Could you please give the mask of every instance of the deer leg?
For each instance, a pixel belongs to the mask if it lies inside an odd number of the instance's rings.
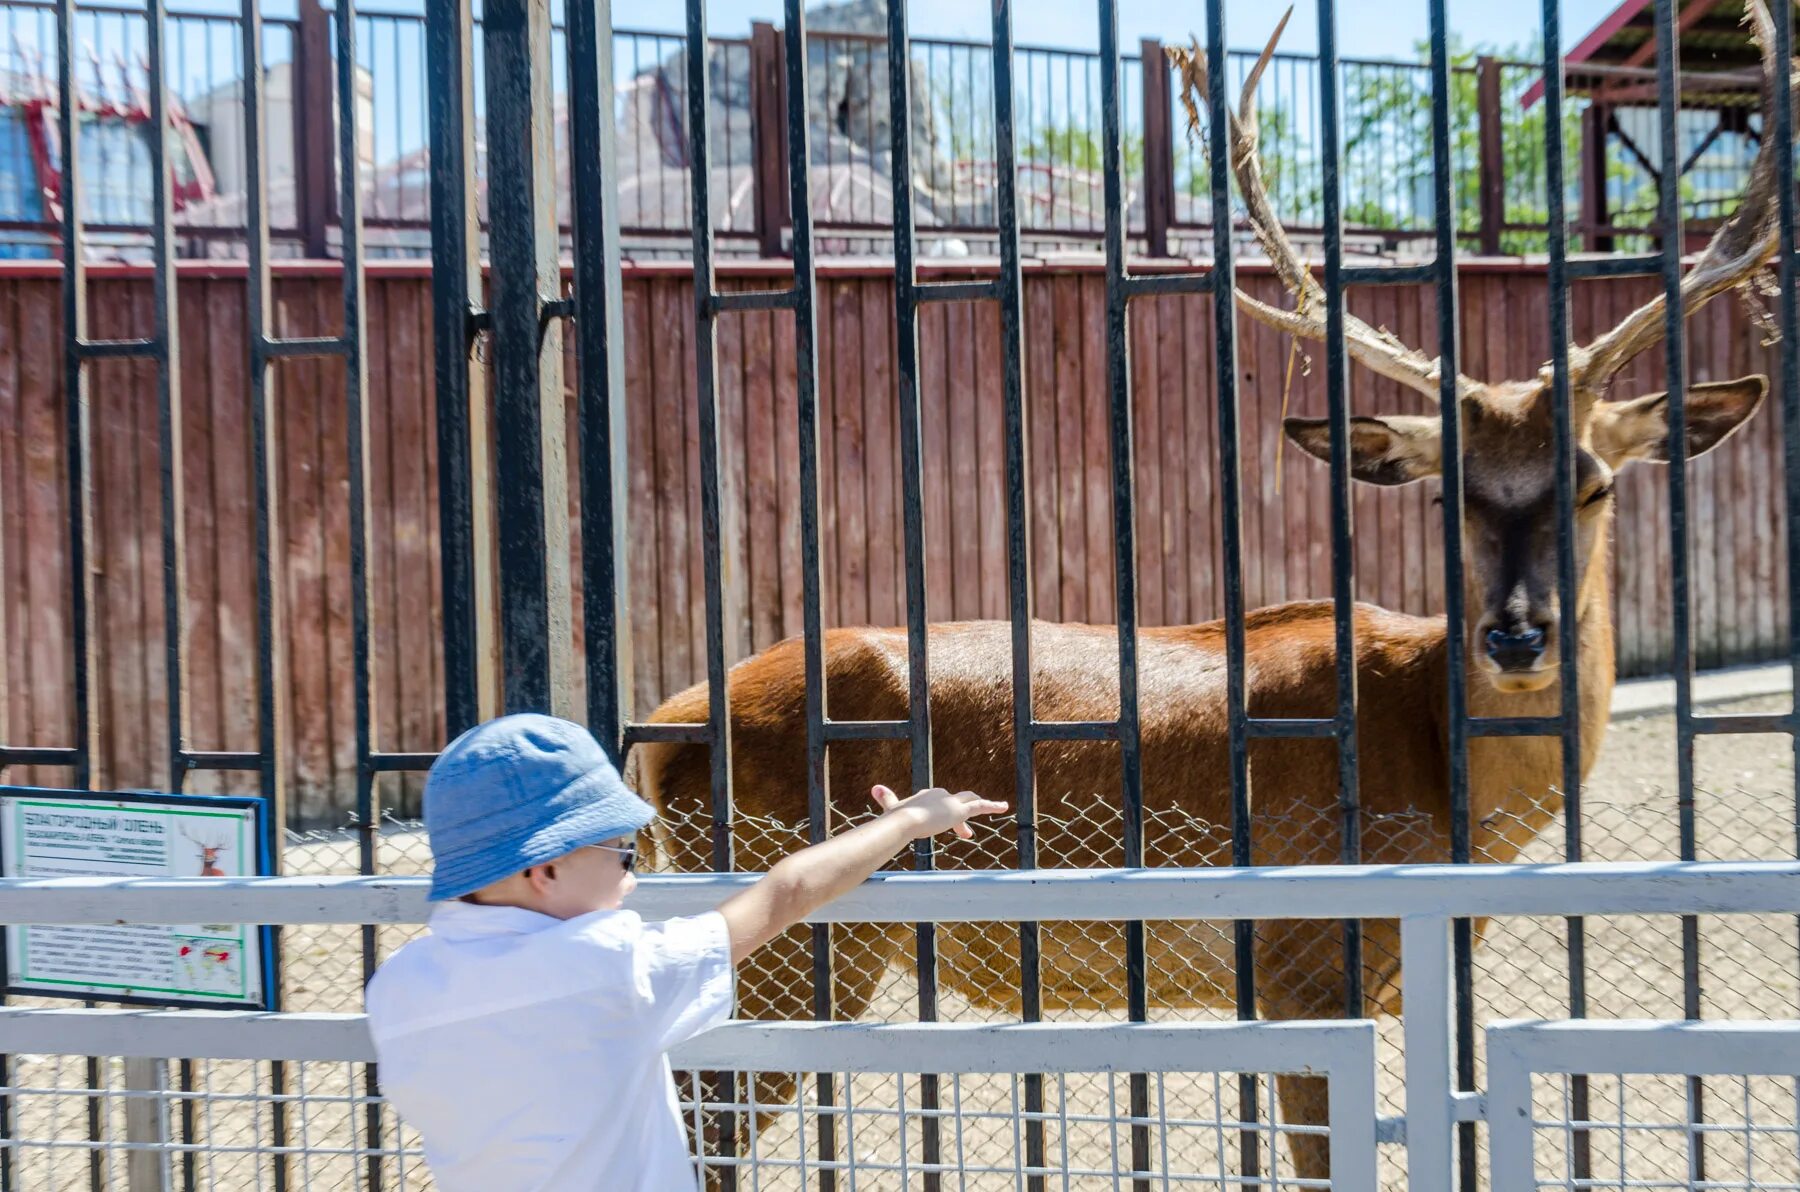
[[[1275,922],[1266,926],[1257,951],[1259,998],[1263,1015],[1270,1020],[1334,1019],[1343,1017],[1341,930],[1333,922]],[[1328,1082],[1325,1078],[1282,1075],[1275,1080],[1282,1125],[1301,1127],[1325,1127],[1328,1123]],[[1309,1132],[1284,1135],[1296,1178],[1326,1180],[1330,1178],[1329,1135]],[[1277,1156],[1265,1156],[1264,1163],[1273,1164]]]
[[[811,928],[794,929],[752,955],[738,970],[737,1018],[761,1021],[806,1021],[814,1017]],[[911,938],[910,927],[859,923],[832,929],[835,1018],[848,1021],[863,1017],[874,1000],[884,974]],[[792,1113],[798,1091],[794,1072],[766,1072],[739,1078],[736,1095],[742,1104],[754,1089],[755,1114],[741,1114],[736,1121],[737,1154],[750,1155],[752,1128],[759,1140],[786,1113]],[[718,1154],[721,1123],[713,1122],[707,1132],[708,1153]],[[721,1186],[720,1172],[708,1168],[708,1192]],[[842,1087],[833,1087],[834,1096],[842,1100]],[[841,1156],[844,1141],[840,1136],[836,1144]],[[817,1146],[816,1139],[808,1138],[808,1146]]]
[[[1276,1076],[1276,1089],[1281,1110],[1281,1121],[1286,1126],[1323,1127],[1328,1123],[1328,1082],[1323,1077]],[[1296,1177],[1303,1179],[1326,1179],[1330,1176],[1329,1137],[1324,1133],[1284,1134]]]

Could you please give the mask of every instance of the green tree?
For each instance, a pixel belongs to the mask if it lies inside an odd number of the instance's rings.
[[[1433,225],[1432,95],[1428,43],[1415,45],[1418,63],[1348,63],[1342,68],[1340,100],[1344,132],[1340,152],[1344,221],[1348,227],[1384,231],[1429,231]],[[1528,44],[1477,50],[1451,41],[1449,145],[1453,204],[1458,232],[1471,236],[1480,231],[1480,140],[1477,59],[1487,53],[1500,62],[1504,222],[1529,229],[1502,232],[1501,243],[1505,252],[1543,251],[1548,237],[1541,229],[1549,213],[1544,166],[1549,109],[1542,101],[1526,106],[1521,100],[1540,73],[1531,64],[1542,59],[1538,46]],[[1297,133],[1293,96],[1276,96],[1259,107],[1260,147],[1265,180],[1278,214],[1297,225],[1317,224],[1322,216],[1322,173],[1317,146]],[[1565,210],[1572,219],[1578,208],[1580,125],[1585,101],[1575,97],[1565,103],[1561,132],[1565,158]],[[1189,138],[1195,150],[1177,163],[1178,185],[1197,199],[1209,190],[1203,129]],[[1650,181],[1640,168],[1615,154],[1608,163],[1608,180],[1621,190]]]
[[[1061,167],[1098,172],[1103,167],[1104,143],[1101,132],[1084,124],[1039,124],[1031,128],[1019,148],[1019,160]],[[1134,131],[1123,131],[1121,137],[1121,156],[1125,173],[1129,176],[1141,175],[1144,162],[1142,135]]]

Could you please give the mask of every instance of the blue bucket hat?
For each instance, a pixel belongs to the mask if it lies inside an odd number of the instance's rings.
[[[594,737],[581,725],[547,715],[528,713],[500,717],[470,729],[450,744],[429,770],[424,793],[424,820],[436,867],[429,898],[434,901],[454,899],[579,848],[637,832],[656,818],[653,809],[627,787]]]

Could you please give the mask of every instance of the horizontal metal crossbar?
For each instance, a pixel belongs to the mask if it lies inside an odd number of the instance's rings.
[[[1041,1073],[1228,1071],[1330,1075],[1373,1065],[1374,1025],[1369,1021],[1287,1022],[1012,1024],[940,1023],[869,1024],[729,1021],[670,1052],[675,1068],[742,1071]],[[7,1053],[94,1055],[134,1058],[373,1062],[376,1058],[363,1014],[0,1008],[0,1049]]]
[[[343,337],[303,337],[299,338],[266,338],[261,341],[260,348],[262,355],[267,358],[300,359],[339,357],[347,355],[352,349],[351,341]]]
[[[883,721],[828,721],[823,722],[824,740],[832,742],[882,740],[904,740],[910,735],[910,722],[905,720]]]
[[[1704,734],[1736,734],[1791,733],[1795,731],[1795,715],[1790,713],[1721,714],[1691,717],[1690,723],[1694,732]]]
[[[1161,273],[1136,275],[1125,278],[1121,284],[1127,297],[1143,297],[1188,294],[1210,294],[1213,289],[1213,273]]]
[[[77,356],[83,360],[102,359],[146,359],[159,357],[163,347],[158,339],[142,339],[110,340],[80,340],[74,345]]]
[[[186,751],[181,756],[181,760],[189,770],[257,770],[260,766],[260,755],[253,752],[231,751]]]
[[[647,723],[626,726],[623,732],[626,745],[644,743],[704,743],[710,739],[708,726],[702,723]]]
[[[1555,736],[1561,732],[1561,723],[1558,717],[1471,717],[1468,722],[1469,734],[1475,737]]]
[[[1251,738],[1278,739],[1307,738],[1324,738],[1333,736],[1338,730],[1338,720],[1327,718],[1253,718],[1245,721],[1247,735]]]
[[[880,874],[813,916],[811,921],[872,923],[1405,918],[1428,906],[1434,918],[1558,915],[1800,913],[1800,861],[1736,861],[1732,862],[1610,862],[1539,865],[1319,865],[1259,868],[998,870]],[[254,924],[417,923],[426,921],[428,879],[421,877],[314,876],[267,878],[65,878],[0,880],[0,924],[183,923],[213,921],[226,897],[237,919]],[[705,912],[757,880],[757,873],[648,875],[637,886],[632,905],[648,920]]]
[[[1800,1076],[1800,1021],[1710,1021],[1625,1019],[1600,1022],[1585,1020],[1505,1020],[1488,1025],[1489,1056],[1501,1055],[1521,1063],[1528,1072],[1549,1074],[1722,1075]]]
[[[1440,266],[1434,261],[1405,266],[1347,266],[1339,272],[1344,284],[1364,286],[1425,284],[1436,280]]]
[[[368,763],[371,772],[396,772],[429,770],[439,755],[432,752],[379,752],[369,754]]]
[[[0,766],[70,766],[76,764],[80,752],[72,747],[12,747],[0,746]]]
[[[935,301],[940,302],[990,300],[999,298],[999,285],[994,279],[983,281],[922,283],[914,283],[909,290],[915,301],[925,302]]]
[[[1663,259],[1660,253],[1581,258],[1568,261],[1566,267],[1570,279],[1588,279],[1654,275],[1662,269]]]
[[[774,310],[792,310],[797,301],[797,291],[790,289],[783,290],[726,291],[713,294],[711,298],[712,309],[719,312]]]
[[[1118,725],[1116,721],[1105,720],[1101,721],[1034,721],[1028,728],[1026,735],[1033,742],[1089,740],[1116,740],[1118,736]]]

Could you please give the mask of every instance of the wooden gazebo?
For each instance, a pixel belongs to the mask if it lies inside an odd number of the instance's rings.
[[[1624,111],[1657,106],[1655,0],[1624,0],[1565,56],[1567,93],[1588,97],[1589,105],[1582,114],[1580,211],[1576,228],[1592,251],[1610,251],[1614,235],[1628,230],[1615,222],[1619,213],[1610,210],[1605,177],[1609,142],[1615,142],[1661,186],[1660,162],[1654,145],[1639,146],[1618,118]],[[1679,172],[1684,176],[1721,136],[1742,137],[1746,169],[1759,136],[1760,59],[1744,22],[1744,0],[1687,0],[1676,15],[1682,109],[1715,113],[1711,128],[1688,152]],[[1686,239],[1703,242],[1723,213],[1706,210],[1689,213]],[[1542,80],[1525,91],[1521,100],[1527,107],[1542,98]]]

